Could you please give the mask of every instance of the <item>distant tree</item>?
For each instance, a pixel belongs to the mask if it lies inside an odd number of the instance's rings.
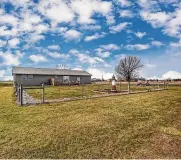
[[[133,56],[127,56],[129,57],[125,57],[125,58],[120,60],[119,64],[115,67],[115,71],[116,71],[118,77],[120,77],[124,79],[128,82],[128,93],[130,93],[130,84],[131,80],[137,78],[138,76],[138,70],[143,67],[142,62],[141,64],[141,59],[138,58]]]

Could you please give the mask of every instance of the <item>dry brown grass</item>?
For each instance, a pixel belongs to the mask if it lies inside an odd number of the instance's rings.
[[[173,87],[166,91],[124,96],[119,96],[96,99],[44,105],[25,107],[20,107],[16,105],[12,96],[12,87],[0,87],[0,158],[181,158],[181,115],[181,89],[177,87]]]

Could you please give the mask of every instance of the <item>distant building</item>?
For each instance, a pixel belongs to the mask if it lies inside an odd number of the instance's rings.
[[[29,86],[38,85],[42,85],[43,83],[49,85],[56,85],[75,84],[90,84],[91,82],[91,77],[92,75],[85,71],[78,70],[60,69],[42,68],[21,67],[13,67],[12,71],[13,79],[14,82],[17,82],[21,84]]]
[[[92,78],[92,82],[101,82],[103,80],[96,78]]]

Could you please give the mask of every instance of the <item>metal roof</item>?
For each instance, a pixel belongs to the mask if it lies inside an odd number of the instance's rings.
[[[57,75],[72,76],[70,75],[77,76],[92,76],[91,74],[85,71],[77,70],[61,69],[44,68],[39,68],[25,67],[13,67],[12,73],[13,75],[16,74],[23,75],[21,74],[34,75]]]

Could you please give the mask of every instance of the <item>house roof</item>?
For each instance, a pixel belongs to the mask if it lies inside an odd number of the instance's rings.
[[[44,68],[40,68],[24,67],[13,67],[12,73],[13,75],[16,74],[22,75],[23,74],[31,75],[29,74],[36,75],[62,75],[69,76],[73,75],[78,76],[92,76],[91,74],[85,71],[79,70],[74,70],[64,69],[60,69]]]

